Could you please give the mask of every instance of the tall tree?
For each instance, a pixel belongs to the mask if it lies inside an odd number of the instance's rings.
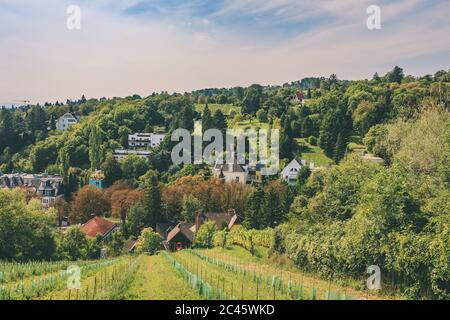
[[[95,170],[100,168],[100,166],[103,161],[103,135],[101,130],[97,124],[91,125],[91,129],[89,137],[89,157],[91,165],[91,169]]]
[[[178,120],[178,121],[173,122],[178,124],[178,127],[177,127],[173,129],[183,128],[189,130],[193,130],[194,126],[194,122],[195,112],[191,104],[182,107],[180,116]]]
[[[263,210],[264,214],[262,218],[261,225],[258,227],[262,229],[269,227],[274,227],[278,225],[282,222],[283,218],[283,212],[280,199],[278,194],[274,187],[269,187],[265,195],[264,200],[264,206]]]
[[[202,129],[204,133],[206,130],[214,128],[214,122],[212,117],[211,112],[208,106],[208,104],[206,104],[202,115]]]
[[[140,178],[142,186],[144,190],[144,205],[146,212],[146,226],[155,228],[156,224],[165,220],[165,216],[163,210],[161,195],[161,186],[160,186],[157,173],[153,170],[149,170],[145,175]]]
[[[258,109],[260,108],[262,100],[262,87],[259,85],[251,85],[246,91],[246,93],[242,103],[242,112],[246,114],[251,114],[251,115],[255,114]]]
[[[403,69],[397,66],[395,66],[391,72],[390,72],[386,75],[388,82],[394,82],[401,83],[402,80],[404,76]]]
[[[338,162],[345,156],[346,150],[346,146],[347,148],[346,142],[342,134],[343,133],[339,133],[337,137],[337,139],[335,147],[333,153],[333,158],[336,163],[340,163]]]
[[[214,114],[213,119],[214,124],[215,128],[216,128],[222,131],[222,132],[226,130],[227,126],[226,118],[220,109],[217,109]]]
[[[119,163],[114,157],[112,154],[108,154],[105,161],[101,166],[101,170],[104,172],[105,176],[105,182],[107,186],[111,186],[114,182],[122,178],[122,172],[121,167]]]
[[[259,229],[264,226],[264,209],[265,209],[263,204],[265,203],[264,190],[259,186],[256,190],[255,189],[248,199],[245,213],[244,224],[245,228],[250,228]]]
[[[286,115],[283,115],[282,120],[282,127],[280,141],[280,157],[283,158],[291,158],[294,152],[295,144],[293,138],[293,134],[290,119],[289,120],[290,117]]]

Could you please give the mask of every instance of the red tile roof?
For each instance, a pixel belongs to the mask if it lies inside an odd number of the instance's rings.
[[[81,230],[86,236],[91,237],[95,237],[98,235],[104,236],[108,233],[115,227],[114,223],[108,220],[97,216],[87,222],[83,225],[82,224]]]

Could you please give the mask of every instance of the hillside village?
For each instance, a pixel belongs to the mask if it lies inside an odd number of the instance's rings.
[[[299,270],[316,273],[318,277],[359,281],[369,265],[378,264],[390,277],[389,285],[397,293],[411,297],[448,298],[448,251],[449,143],[448,137],[450,72],[443,70],[429,76],[416,77],[405,75],[400,67],[396,67],[384,76],[374,75],[373,79],[355,81],[339,80],[335,74],[325,78],[308,78],[275,86],[252,85],[246,88],[205,89],[182,94],[154,93],[146,97],[135,95],[123,98],[82,99],[0,109],[0,258],[9,261],[87,261],[120,259],[127,254],[135,255],[167,252],[171,258],[193,254],[201,261],[210,261],[200,250],[243,250],[254,260],[263,252],[272,259],[286,261]],[[238,163],[233,154],[231,163],[174,165],[171,160],[171,151],[175,144],[170,138],[175,129],[184,128],[194,134],[195,122],[201,120],[203,132],[209,129],[280,129],[280,167],[277,175],[263,176],[263,164]],[[410,259],[420,260],[420,270],[413,267]]]

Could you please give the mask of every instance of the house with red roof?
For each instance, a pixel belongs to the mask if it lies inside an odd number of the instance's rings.
[[[102,217],[96,216],[88,221],[82,225],[80,230],[87,236],[85,237],[94,238],[98,236],[98,235],[102,237],[102,239],[108,239],[114,232],[118,230],[118,225]]]
[[[292,100],[293,103],[299,104],[303,105],[305,101],[305,97],[303,93],[301,91],[297,91],[299,92],[296,92]]]

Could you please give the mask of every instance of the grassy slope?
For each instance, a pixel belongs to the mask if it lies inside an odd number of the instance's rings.
[[[232,272],[203,260],[187,252],[180,251],[174,254],[175,259],[187,268],[192,273],[200,275],[206,282],[212,286],[215,291],[218,288],[227,293],[226,294],[240,300],[255,300],[258,293],[258,300],[264,299],[271,300],[274,296],[273,289],[264,284],[258,285],[252,280],[251,276],[245,276]],[[278,299],[287,300],[291,298],[288,295],[277,290],[275,293],[275,298]]]
[[[229,115],[231,111],[233,111],[237,112],[241,109],[239,107],[229,104],[208,104],[208,108],[209,108],[212,114],[214,114],[216,110],[220,109],[224,115]],[[202,112],[205,106],[205,104],[196,104],[195,106],[195,110],[198,112]]]
[[[107,292],[111,281],[107,280],[114,270],[126,267],[129,262],[129,258],[123,257],[114,264],[85,272],[82,271],[81,276],[81,285],[79,291],[65,289],[54,291],[38,299],[49,300],[76,300],[78,295],[78,300],[90,300],[98,298],[98,296]],[[96,293],[94,297],[94,286]]]
[[[226,261],[242,265],[250,270],[261,270],[265,273],[281,276],[285,283],[290,279],[296,283],[303,283],[306,292],[311,292],[313,287],[317,288],[318,294],[318,299],[324,299],[328,290],[335,293],[345,294],[355,299],[389,299],[393,297],[375,295],[373,294],[367,295],[367,292],[354,289],[355,282],[350,285],[345,285],[327,281],[316,276],[302,272],[298,269],[294,268],[291,261],[283,261],[283,265],[278,264],[272,260],[267,255],[267,249],[262,248],[258,248],[259,254],[253,256],[246,250],[240,247],[232,246],[225,249],[220,248],[216,248],[209,250],[201,250],[201,253]]]
[[[308,143],[305,138],[303,138],[295,139],[299,142],[302,142],[307,148],[308,146],[308,150],[302,152],[301,158],[306,160],[308,164],[311,160],[315,162],[314,163],[316,167],[329,165],[334,163],[334,161],[326,156],[323,151],[319,146],[313,146]]]
[[[141,260],[133,283],[127,293],[127,299],[142,300],[197,300],[202,298],[192,289],[188,285],[181,276],[162,255],[157,255],[155,256],[144,256]]]

